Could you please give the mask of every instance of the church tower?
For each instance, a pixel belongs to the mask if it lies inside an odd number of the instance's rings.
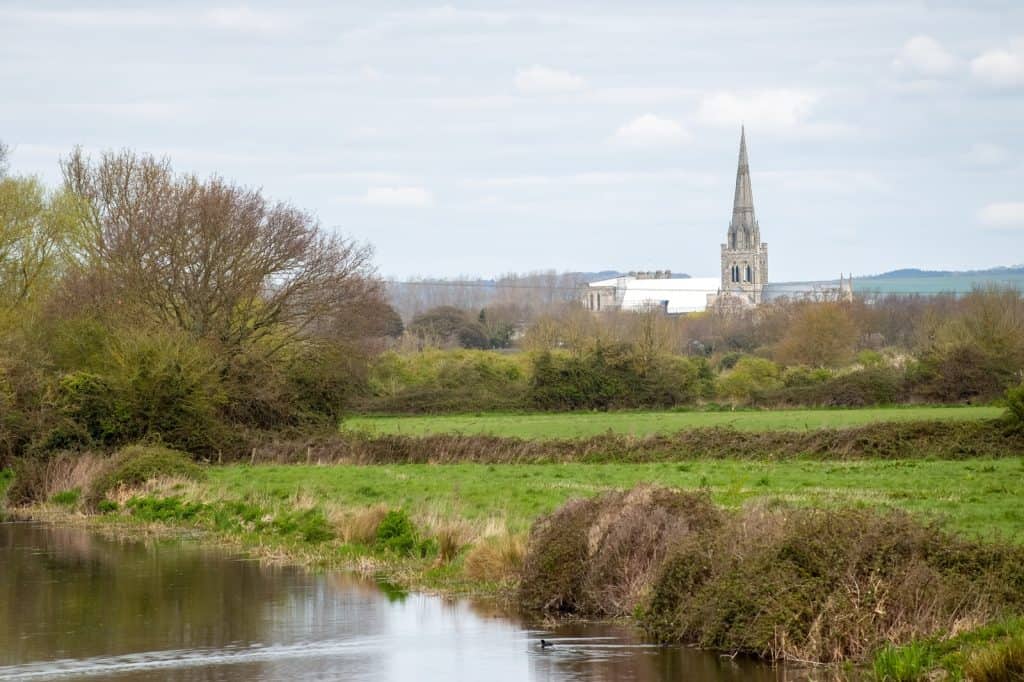
[[[727,234],[727,243],[721,244],[721,294],[737,297],[750,304],[756,305],[762,303],[764,288],[767,282],[767,243],[761,242],[759,226],[755,217],[745,136],[745,130],[741,129],[741,135],[733,211]]]

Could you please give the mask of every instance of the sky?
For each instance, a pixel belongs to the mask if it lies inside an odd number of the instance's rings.
[[[59,183],[59,159],[78,144],[91,153],[123,148],[169,157],[177,170],[207,176],[215,173],[312,212],[324,227],[375,247],[379,272],[390,277],[484,275],[545,269],[574,271],[670,269],[698,276],[718,276],[720,248],[731,214],[740,127],[746,125],[756,214],[769,249],[769,279],[782,281],[877,273],[901,267],[965,269],[1024,263],[1024,1],[658,2],[468,2],[448,5],[410,2],[130,3],[0,0],[0,140],[12,147],[11,170]]]

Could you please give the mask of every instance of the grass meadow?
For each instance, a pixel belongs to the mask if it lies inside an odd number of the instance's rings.
[[[951,420],[975,420],[997,418],[1003,411],[1000,407],[910,407],[843,409],[813,409],[754,411],[576,412],[556,413],[454,415],[354,417],[344,420],[341,428],[377,434],[396,434],[414,436],[451,433],[478,434],[535,439],[588,437],[610,432],[640,436],[671,433],[692,428],[726,426],[749,431],[776,430],[809,430],[827,427],[836,428],[857,426],[882,421]]]
[[[927,519],[944,519],[950,529],[976,538],[998,537],[1024,543],[1024,458],[990,460],[817,461],[745,462],[724,460],[643,464],[484,464],[337,466],[273,465],[211,467],[198,492],[205,497],[248,500],[268,507],[285,507],[299,498],[307,503],[343,509],[360,509],[375,505],[406,509],[413,517],[463,520],[478,524],[502,524],[515,533],[526,531],[538,516],[551,511],[570,498],[591,496],[608,489],[625,489],[643,481],[684,489],[707,488],[717,503],[734,508],[756,500],[814,506],[860,506],[903,509]]]

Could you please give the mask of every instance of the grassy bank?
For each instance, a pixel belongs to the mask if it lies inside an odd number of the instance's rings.
[[[978,539],[995,535],[1024,544],[1024,458],[962,460],[758,461],[707,460],[628,464],[549,463],[545,464],[417,464],[357,466],[281,465],[230,465],[205,468],[202,480],[180,481],[153,490],[132,488],[118,493],[122,509],[132,495],[177,497],[185,509],[190,504],[247,504],[261,518],[296,509],[319,509],[326,517],[341,519],[375,507],[406,510],[421,526],[465,522],[477,528],[502,528],[514,534],[525,533],[535,519],[573,498],[593,496],[607,490],[629,488],[640,483],[653,483],[672,488],[706,490],[716,504],[731,509],[759,501],[807,507],[849,507],[905,510],[921,518],[945,520],[950,529]],[[49,504],[75,510],[88,496],[72,474],[54,478],[46,497]],[[169,515],[169,522],[190,521]]]
[[[745,411],[581,412],[521,414],[351,417],[342,422],[344,429],[375,434],[391,434],[413,436],[441,434],[481,434],[529,439],[584,438],[609,432],[637,436],[674,433],[683,429],[726,427],[747,431],[782,430],[804,430],[851,427],[890,421],[902,422],[924,420],[979,420],[996,418],[1003,412],[999,407],[895,407],[858,409]]]
[[[775,461],[697,460],[681,462],[609,463],[339,465],[233,465],[181,468],[180,460],[171,467],[174,477],[153,476],[164,464],[136,455],[115,473],[100,457],[87,456],[51,462],[36,484],[43,493],[25,512],[41,518],[147,531],[157,527],[203,531],[211,540],[230,543],[258,557],[301,564],[357,570],[407,587],[512,597],[527,550],[527,535],[536,521],[576,500],[652,482],[669,489],[699,490],[717,510],[741,520],[745,529],[761,510],[824,509],[843,514],[903,509],[920,521],[942,519],[947,529],[962,537],[1024,545],[1024,459],[1017,457],[934,460]],[[961,670],[966,663],[1003,646],[1004,637],[978,637],[969,649],[938,649],[934,643],[928,644],[929,658],[921,664],[913,645],[879,651],[877,666],[897,671],[910,664]],[[645,513],[643,529],[657,527]],[[917,679],[883,674],[878,679]],[[0,475],[1,489],[10,475]]]

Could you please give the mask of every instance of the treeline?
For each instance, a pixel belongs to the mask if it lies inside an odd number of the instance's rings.
[[[1018,290],[979,290],[962,297],[896,297],[849,303],[776,303],[739,316],[696,315],[673,319],[657,313],[591,314],[572,302],[543,301],[543,306],[493,302],[481,308],[435,307],[402,322],[374,268],[371,249],[323,229],[311,214],[215,176],[205,179],[174,172],[167,161],[126,151],[90,158],[76,150],[61,162],[61,186],[49,189],[36,179],[9,173],[0,147],[0,468],[17,456],[42,457],[61,450],[113,449],[132,442],[154,442],[206,457],[239,455],[268,432],[332,429],[346,412],[414,412],[816,405],[851,406],[916,402],[985,402],[1000,399],[1008,387],[1020,384],[1024,370],[1024,301]]]
[[[516,308],[525,319],[538,315],[576,299],[578,286],[605,273],[556,272],[552,270],[525,273],[509,273],[493,279],[463,277],[447,278],[409,278],[402,281],[390,281],[386,284],[388,300],[405,321],[436,308],[451,307],[469,311],[478,311],[483,308]]]
[[[4,151],[0,147],[0,468],[15,455],[44,455],[57,450],[112,447],[139,440],[156,441],[203,456],[238,445],[247,431],[334,423],[350,397],[365,391],[368,363],[386,334],[394,332],[395,313],[386,303],[371,259],[372,249],[324,230],[311,214],[218,177],[204,179],[174,172],[167,161],[126,151],[91,159],[77,149],[61,162],[62,186],[50,190],[36,179],[8,173]]]
[[[1024,377],[1024,296],[1011,289],[979,289],[965,296],[895,297],[849,303],[778,302],[739,316],[699,315],[671,318],[656,312],[597,314],[573,307],[540,318],[525,328],[516,343],[524,353],[506,355],[434,348],[387,352],[370,367],[369,397],[358,402],[363,410],[392,412],[511,409],[567,410],[689,406],[712,403],[732,407],[744,405],[766,407],[811,406],[852,407],[906,403],[983,403],[998,400]],[[421,333],[415,323],[406,334]],[[446,308],[454,320],[460,311]]]

